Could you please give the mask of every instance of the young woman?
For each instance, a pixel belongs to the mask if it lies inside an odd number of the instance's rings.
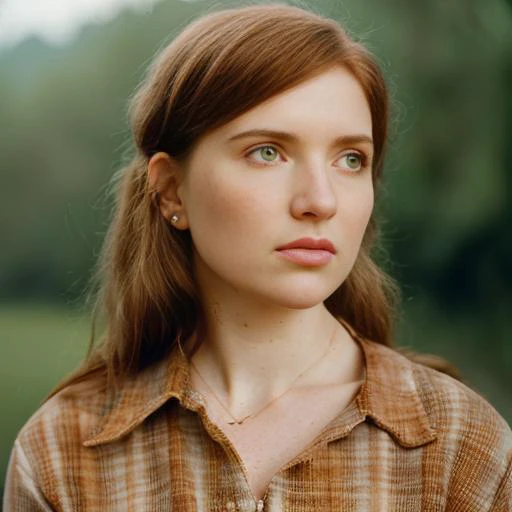
[[[298,8],[282,5],[260,5],[211,13],[188,26],[159,56],[133,101],[131,112],[135,152],[132,163],[121,173],[116,213],[106,240],[100,268],[100,305],[107,325],[101,344],[92,348],[84,366],[57,388],[19,433],[10,459],[4,504],[6,511],[128,511],[325,511],[504,511],[512,508],[512,433],[502,418],[483,399],[449,376],[409,360],[390,348],[394,285],[370,258],[376,232],[372,210],[382,171],[388,112],[386,90],[382,75],[372,57],[334,22]]]

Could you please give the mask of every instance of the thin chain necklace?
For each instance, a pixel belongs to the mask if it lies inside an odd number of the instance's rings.
[[[256,411],[247,415],[240,419],[235,417],[231,412],[224,404],[202,376],[192,361],[190,360],[191,367],[224,411],[231,417],[232,421],[228,421],[228,425],[242,425],[247,419],[256,417],[271,405],[290,391],[297,380],[321,362],[327,355],[333,343],[337,329],[335,328],[327,348],[323,354],[309,366],[293,379],[293,380],[283,392],[269,401]]]

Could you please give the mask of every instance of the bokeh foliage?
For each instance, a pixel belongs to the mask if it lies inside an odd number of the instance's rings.
[[[503,0],[470,0],[415,2],[403,0],[325,0],[300,4],[340,20],[355,37],[366,43],[378,58],[390,83],[393,105],[393,123],[384,183],[378,207],[382,220],[382,237],[388,256],[380,255],[381,262],[400,283],[404,294],[403,312],[397,326],[397,341],[403,345],[444,356],[460,368],[464,379],[486,396],[510,422],[512,418],[512,345],[509,341],[512,309],[512,155],[512,82],[511,7]],[[145,13],[125,12],[107,25],[87,27],[70,45],[53,49],[35,38],[0,54],[0,241],[0,280],[2,360],[0,382],[6,394],[4,412],[9,419],[1,430],[0,480],[15,433],[51,386],[77,362],[85,344],[86,329],[80,328],[80,339],[65,336],[59,320],[68,314],[47,313],[54,320],[51,324],[37,306],[32,315],[18,305],[24,302],[79,306],[109,218],[111,200],[106,193],[110,178],[129,155],[130,142],[126,116],[127,102],[155,52],[197,14],[221,6],[241,3],[164,0]]]

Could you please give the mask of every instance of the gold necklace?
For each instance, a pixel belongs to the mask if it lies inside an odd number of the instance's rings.
[[[290,391],[297,380],[321,362],[327,355],[333,343],[337,329],[335,328],[327,348],[323,354],[309,366],[298,375],[294,379],[284,391],[276,397],[272,399],[255,412],[249,414],[241,419],[236,418],[220,399],[213,389],[209,385],[200,373],[194,363],[190,360],[191,367],[221,407],[233,420],[228,422],[229,425],[240,425],[250,418],[254,418],[265,410],[271,405]]]

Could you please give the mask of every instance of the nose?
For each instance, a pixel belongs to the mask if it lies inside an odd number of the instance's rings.
[[[292,198],[290,208],[292,216],[298,219],[325,220],[330,218],[336,213],[337,207],[337,198],[327,164],[316,163],[303,166],[300,169],[298,166],[293,174],[294,185]]]

